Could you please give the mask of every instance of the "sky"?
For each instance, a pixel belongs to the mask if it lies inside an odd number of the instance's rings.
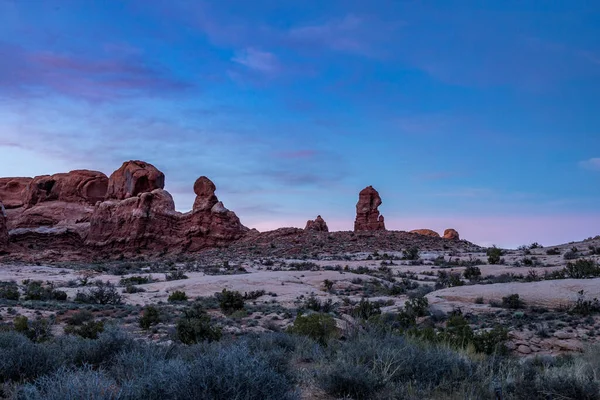
[[[140,159],[151,163],[166,174],[166,189],[173,195],[178,210],[189,211],[194,199],[194,179],[204,174],[215,182],[219,199],[239,216],[243,224],[263,231],[286,226],[304,227],[306,220],[322,215],[332,230],[352,230],[358,191],[371,184],[380,192],[387,229],[399,230],[456,228],[463,238],[479,244],[511,247],[534,242],[547,246],[600,235],[600,3],[592,1],[472,1],[330,0],[326,1],[224,0],[0,0],[0,176],[33,176],[79,169],[100,170],[108,175],[128,159]]]

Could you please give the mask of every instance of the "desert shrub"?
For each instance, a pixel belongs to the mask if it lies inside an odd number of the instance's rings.
[[[559,249],[555,248],[549,248],[551,249],[547,249],[546,252],[547,255],[560,255],[561,253]]]
[[[329,313],[334,309],[337,304],[338,303],[334,304],[332,299],[327,299],[326,301],[322,301],[312,293],[304,302],[300,309],[304,311],[311,310],[317,312]]]
[[[418,298],[412,298],[405,302],[405,312],[406,312],[416,317],[422,317],[428,315],[428,308],[429,306],[427,297],[420,297]]]
[[[127,285],[123,291],[125,293],[132,294],[139,293],[147,291],[143,288],[132,285]]]
[[[211,342],[220,340],[222,333],[221,329],[213,324],[209,315],[198,305],[194,305],[184,311],[183,317],[177,321],[176,326],[177,337],[183,344],[193,344],[205,341]]]
[[[435,287],[438,288],[442,288],[460,286],[464,285],[464,283],[460,277],[460,273],[456,273],[443,271],[438,271],[438,276]]]
[[[146,284],[154,282],[154,281],[150,275],[146,276],[133,276],[125,278],[120,279],[120,285],[123,286],[130,286],[135,285]]]
[[[75,370],[67,368],[62,368],[51,375],[40,377],[34,383],[25,385],[19,389],[18,398],[21,400],[53,400],[76,399],[115,400],[124,398],[122,391],[118,386],[115,380],[109,377],[102,371],[96,371],[89,367],[84,367],[83,369]]]
[[[510,295],[502,298],[502,307],[512,309],[518,309],[523,308],[525,304],[524,303],[518,294],[512,294]]]
[[[122,297],[115,286],[115,285],[109,282],[96,281],[94,287],[85,292],[77,292],[75,299],[76,302],[91,304],[99,304],[103,305],[110,304],[115,305],[122,304]]]
[[[188,276],[185,275],[183,271],[173,271],[173,272],[165,274],[165,279],[166,281],[170,281],[179,280],[188,279]]]
[[[464,271],[463,274],[464,278],[470,280],[476,280],[480,278],[481,276],[481,272],[480,268],[473,266],[467,266]]]
[[[353,317],[365,320],[367,320],[376,315],[381,314],[381,304],[378,302],[371,302],[363,297],[360,302],[352,309],[351,313]]]
[[[20,291],[19,293],[18,285],[14,282],[0,282],[0,299],[15,300],[19,300],[20,296]]]
[[[499,264],[501,261],[501,256],[503,255],[503,251],[495,246],[492,247],[487,249],[486,254],[488,258],[488,263],[491,264]]]
[[[246,300],[255,300],[266,294],[266,291],[264,290],[256,290],[258,291],[245,292],[243,296],[243,299]]]
[[[508,351],[504,343],[508,340],[508,330],[500,326],[495,326],[493,329],[477,333],[472,338],[475,349],[477,352],[484,353],[489,355],[494,354],[506,354]]]
[[[576,302],[572,308],[571,307],[570,313],[575,314],[586,316],[600,312],[600,302],[597,298],[591,299],[593,300],[586,299],[585,294],[583,290],[578,292],[578,298]]]
[[[569,262],[565,268],[564,271],[567,277],[576,279],[593,278],[600,276],[600,266],[598,266],[594,260],[588,259],[580,259],[573,263]]]
[[[65,291],[55,290],[52,285],[45,285],[40,281],[29,281],[23,281],[27,283],[26,284],[24,294],[25,300],[39,300],[43,301],[50,300],[56,300],[63,301],[67,299],[67,295]]]
[[[0,352],[2,355],[0,358],[0,382],[18,381],[29,380],[48,373],[56,368],[60,364],[56,356],[60,355],[49,346],[34,343],[24,335],[16,332],[0,332]]]
[[[95,317],[94,316],[90,311],[86,310],[81,310],[72,314],[66,321],[68,325],[78,326],[93,319]]]
[[[323,287],[324,287],[326,291],[331,291],[334,285],[334,282],[330,280],[327,279],[323,281]]]
[[[227,289],[223,289],[221,293],[214,294],[219,302],[219,305],[223,313],[230,314],[236,311],[244,309],[244,299],[242,295],[237,291],[228,291]]]
[[[147,330],[153,325],[159,324],[160,320],[160,314],[158,309],[152,306],[148,306],[144,308],[142,315],[139,320],[139,324],[142,329]]]
[[[293,326],[289,328],[289,332],[295,334],[307,336],[316,341],[322,344],[326,344],[328,340],[336,334],[337,330],[335,322],[332,316],[322,313],[314,313],[309,315],[298,315],[295,320]]]
[[[365,365],[357,365],[339,362],[330,366],[320,377],[320,383],[325,392],[337,398],[367,399],[376,398],[378,391],[384,387],[384,381]]]
[[[104,331],[104,321],[88,321],[78,325],[67,325],[64,330],[65,334],[75,335],[83,338],[90,339],[97,339],[99,334]]]
[[[410,248],[403,250],[402,255],[403,253],[402,259],[405,260],[419,260],[420,257],[419,252],[420,251],[418,247],[410,247]]]
[[[40,342],[48,339],[52,336],[51,329],[51,323],[48,319],[40,318],[30,321],[24,316],[18,316],[14,318],[13,324],[15,331],[20,333],[24,335],[30,339],[35,342]]]
[[[174,291],[169,295],[168,300],[170,302],[184,302],[188,300],[187,294],[183,291]]]

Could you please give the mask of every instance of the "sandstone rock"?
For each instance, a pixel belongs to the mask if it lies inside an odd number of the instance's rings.
[[[24,204],[24,195],[27,187],[32,178],[17,177],[13,178],[0,178],[0,200],[6,209],[10,209],[22,207]]]
[[[164,174],[152,165],[143,161],[126,161],[119,169],[112,173],[109,178],[108,187],[106,195],[107,200],[115,199],[121,200],[136,196],[141,193],[146,193],[151,192],[156,189],[164,189],[165,178]]]
[[[556,331],[553,336],[559,339],[572,339],[577,337],[577,334],[573,332],[560,331]]]
[[[6,220],[6,212],[4,207],[2,203],[0,201],[0,251],[4,249],[8,244],[9,236],[8,237],[8,232]]]
[[[378,207],[383,203],[378,193],[372,186],[368,186],[359,193],[359,200],[356,206],[357,215],[355,220],[354,231],[368,231],[385,230],[384,217],[379,214]]]
[[[211,210],[214,205],[218,202],[218,198],[215,194],[216,188],[215,184],[208,178],[205,176],[200,176],[194,184],[194,191],[197,197],[196,198],[193,207],[193,211],[198,211]]]
[[[56,201],[60,201],[74,203],[86,203],[92,205],[104,199],[108,185],[108,179],[105,174],[97,171],[81,170],[76,170],[68,173],[62,173],[51,175],[39,176],[30,181],[24,193],[24,203],[25,207],[29,208],[43,202]]]
[[[439,238],[440,236],[438,233],[432,230],[428,229],[419,229],[417,230],[413,230],[409,232],[412,233],[419,234],[421,235]]]
[[[308,220],[304,229],[308,231],[329,232],[328,227],[324,219],[323,219],[319,214],[315,220]]]
[[[532,351],[529,346],[525,345],[520,345],[517,347],[517,351],[522,354],[524,354],[526,355],[531,353]]]
[[[454,229],[453,229],[449,228],[451,229],[446,229],[443,236],[445,239],[452,240],[460,240],[460,237],[458,232]]]

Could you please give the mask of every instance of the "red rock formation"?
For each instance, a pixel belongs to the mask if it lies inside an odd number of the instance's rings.
[[[32,178],[17,177],[15,178],[0,178],[0,200],[6,209],[10,209],[22,207],[24,204],[24,196],[28,185]]]
[[[372,186],[368,186],[359,193],[359,200],[356,206],[356,211],[357,213],[354,226],[354,231],[368,231],[385,230],[384,217],[379,215],[378,207],[383,203],[378,193]]]
[[[214,194],[215,186],[207,177],[200,177],[193,186],[197,196],[192,212],[182,214],[176,211],[172,197],[166,190],[158,189],[121,200],[108,200],[97,204],[90,223],[90,232],[86,243],[97,248],[109,248],[123,252],[134,252],[144,250],[151,250],[155,252],[184,250],[195,251],[208,247],[223,245],[241,237],[249,230],[240,223],[235,213],[227,210]]]
[[[141,161],[129,161],[125,163],[109,177],[108,188],[106,195],[107,200],[113,199],[120,200],[136,196],[141,193],[151,192],[156,189],[164,189],[165,175],[151,164]]]
[[[108,183],[108,179],[105,174],[97,171],[81,170],[77,170],[67,173],[62,173],[51,175],[39,176],[30,181],[26,189],[24,196],[24,203],[25,207],[29,208],[43,202],[55,201],[59,201],[71,203],[85,203],[93,205],[98,201],[103,201],[107,191]]]
[[[413,230],[409,232],[412,233],[413,233],[426,236],[439,238],[440,236],[438,233],[432,230],[428,229],[419,229],[417,230]]]
[[[446,229],[443,236],[444,239],[453,240],[460,240],[460,237],[458,232],[454,229]]]
[[[308,231],[329,232],[328,227],[324,219],[323,219],[319,214],[315,220],[308,220],[304,229]]]
[[[7,225],[6,220],[6,214],[5,209],[3,205],[4,204],[0,202],[0,251],[4,250],[7,247],[9,238]]]

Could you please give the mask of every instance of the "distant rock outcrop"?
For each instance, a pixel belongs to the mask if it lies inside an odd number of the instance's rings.
[[[3,203],[0,202],[0,251],[2,251],[8,244],[9,237],[8,232],[8,230],[6,220],[6,212]]]
[[[5,209],[10,209],[22,207],[24,203],[25,192],[29,183],[33,180],[29,177],[12,177],[10,178],[0,178],[0,200],[4,205]]]
[[[384,217],[379,213],[378,208],[382,203],[381,199],[378,192],[372,186],[368,186],[359,193],[359,200],[356,206],[356,211],[357,213],[354,226],[354,231],[370,231],[385,230]]]
[[[218,199],[215,194],[216,188],[215,184],[208,178],[204,176],[201,176],[195,181],[194,186],[194,191],[197,197],[194,202],[193,211],[203,211],[210,210],[218,203]]]
[[[413,230],[409,232],[412,233],[413,233],[426,236],[439,238],[440,236],[438,233],[432,230],[428,229],[416,229],[418,230]]]
[[[108,189],[106,195],[107,200],[115,199],[116,200],[121,200],[136,196],[141,193],[151,192],[156,189],[164,189],[165,175],[151,164],[138,160],[124,162],[121,167],[110,175],[108,185]]]
[[[92,205],[99,201],[105,200],[108,184],[108,179],[106,175],[98,171],[80,170],[76,170],[68,173],[62,173],[35,177],[29,183],[25,191],[24,200],[25,207],[29,208],[43,202],[56,201],[60,201],[72,203],[86,203]]]
[[[443,238],[445,239],[452,240],[460,240],[460,237],[458,231],[454,230],[456,229],[446,229],[444,232]]]
[[[324,219],[319,215],[318,215],[315,220],[308,220],[304,229],[307,231],[328,232],[329,230],[327,225]]]

